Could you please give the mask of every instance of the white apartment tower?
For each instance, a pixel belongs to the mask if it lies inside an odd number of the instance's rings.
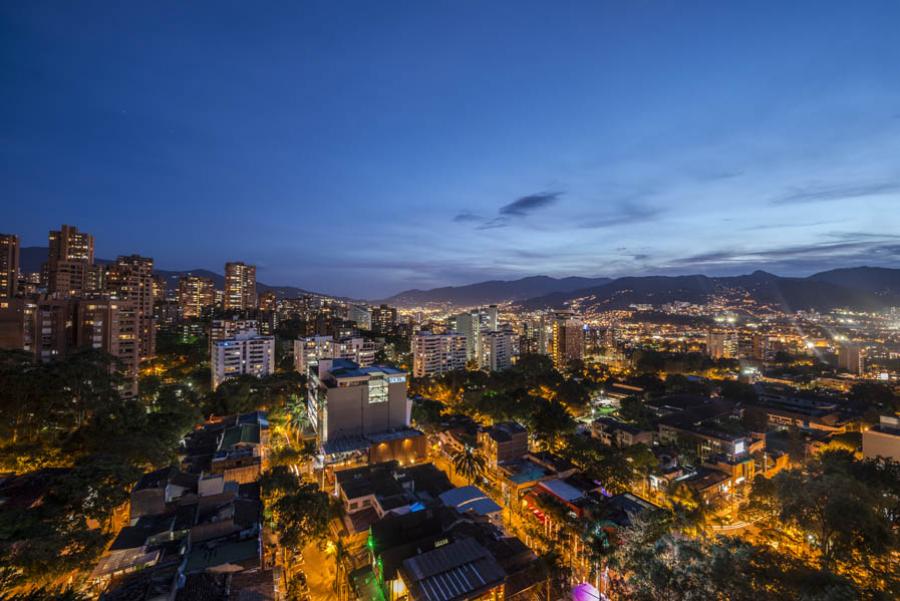
[[[423,377],[440,374],[458,369],[464,369],[467,361],[467,340],[465,335],[457,333],[434,334],[427,331],[422,331],[412,337],[413,370],[414,377]]]
[[[215,342],[212,349],[211,365],[212,369],[212,385],[213,391],[225,380],[247,374],[259,377],[270,375],[275,372],[275,340],[273,336],[261,336],[254,330],[248,330],[238,333],[231,338]]]

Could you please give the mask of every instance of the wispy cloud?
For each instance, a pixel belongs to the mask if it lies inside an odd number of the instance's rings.
[[[725,273],[736,271],[742,272],[758,268],[796,274],[813,272],[837,267],[856,266],[867,264],[892,264],[900,258],[900,242],[893,236],[878,237],[867,234],[853,239],[845,235],[833,237],[839,241],[827,240],[817,243],[753,249],[726,248],[679,258],[666,262],[661,268],[681,271],[694,270],[706,272]]]
[[[500,215],[506,216],[523,217],[537,210],[548,207],[556,203],[563,194],[560,192],[542,192],[521,197],[501,207],[499,210]]]
[[[578,222],[577,227],[584,229],[597,229],[644,222],[653,220],[663,212],[661,208],[629,202],[623,202],[613,206],[612,209],[600,215],[592,215]]]
[[[900,192],[900,181],[881,181],[877,182],[838,184],[827,184],[817,183],[799,187],[793,187],[783,194],[773,199],[771,203],[776,205],[809,203],[868,197],[890,194]]]
[[[485,217],[471,211],[463,210],[453,217],[452,221],[456,223],[468,223],[477,224],[475,230],[486,230],[507,227],[515,219],[521,219],[538,210],[551,206],[561,198],[563,192],[541,192],[520,197],[513,201],[500,207],[496,217]]]
[[[460,223],[479,222],[483,220],[483,218],[476,214],[468,211],[462,211],[453,218],[453,222]]]

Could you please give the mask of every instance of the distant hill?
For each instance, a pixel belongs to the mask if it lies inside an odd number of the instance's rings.
[[[197,269],[181,271],[160,270],[156,269],[153,274],[165,278],[169,290],[176,290],[179,278],[189,275],[204,277],[212,279],[217,289],[224,289],[224,275],[205,269]],[[20,252],[20,269],[25,272],[39,272],[42,264],[47,260],[48,252],[48,247],[21,247]],[[291,286],[274,286],[257,281],[257,289],[258,293],[274,291],[279,298],[291,298],[306,294],[319,294]],[[95,262],[102,264],[109,264],[115,261],[96,257]]]
[[[788,311],[810,309],[823,311],[841,307],[869,310],[876,310],[900,303],[900,287],[889,288],[882,282],[900,282],[900,270],[883,269],[877,276],[866,273],[871,268],[856,268],[818,274],[805,278],[787,278],[760,271],[748,275],[729,277],[710,277],[701,275],[629,277],[620,278],[602,285],[546,295],[529,299],[520,304],[529,309],[560,308],[575,299],[582,299],[582,306],[601,310],[625,308],[632,304],[649,304],[658,305],[678,301],[702,304],[715,295],[725,295],[735,298],[748,296],[758,303],[776,306]]]
[[[460,306],[472,306],[498,303],[508,301],[517,301],[558,292],[564,292],[601,285],[609,282],[610,278],[585,278],[579,277],[555,278],[547,276],[533,276],[511,281],[497,280],[487,281],[469,285],[453,287],[445,287],[426,290],[413,289],[402,292],[380,302],[402,307],[409,306],[421,306],[427,304],[450,304]]]
[[[879,295],[900,295],[900,269],[894,269],[874,267],[856,267],[858,268],[836,269],[815,274],[808,279],[829,283],[859,290],[864,290]]]

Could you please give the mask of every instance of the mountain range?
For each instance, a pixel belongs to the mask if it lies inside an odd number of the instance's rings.
[[[426,290],[412,289],[397,294],[380,302],[402,307],[419,306],[431,303],[467,306],[525,300],[555,293],[561,293],[603,285],[612,281],[608,278],[567,277],[558,279],[547,276],[533,276],[511,281],[495,280],[454,287],[450,286]]]
[[[727,296],[733,299],[744,298],[790,311],[809,309],[824,311],[844,307],[862,310],[877,310],[900,305],[900,269],[869,267],[857,267],[830,270],[803,277],[784,277],[758,270],[748,275],[721,277],[698,275],[603,278],[531,276],[515,280],[492,280],[468,285],[443,287],[426,290],[412,289],[375,302],[402,307],[411,307],[435,304],[465,307],[510,302],[527,309],[562,308],[577,299],[582,309],[619,309],[634,304],[658,305],[678,301],[704,303],[714,296]],[[205,269],[181,271],[155,270],[156,275],[163,277],[169,289],[176,289],[179,277],[193,275],[211,278],[218,289],[224,288],[224,275]],[[47,247],[22,247],[19,264],[24,272],[39,271],[48,254]],[[258,292],[274,291],[281,299],[316,293],[292,286],[278,286],[257,282]],[[110,260],[97,259],[97,263],[110,263]]]
[[[877,310],[900,304],[900,269],[859,267],[821,272],[808,277],[783,277],[762,271],[743,276],[713,277],[702,275],[626,277],[616,279],[602,278],[554,278],[539,276],[510,281],[493,281],[465,286],[406,291],[383,301],[400,306],[413,306],[431,303],[470,306],[511,301],[526,309],[561,308],[579,298],[582,308],[605,309],[627,308],[631,304],[663,304],[678,301],[702,304],[714,296],[747,297],[758,303],[776,306],[788,311],[805,309],[826,310],[842,307],[866,310]]]

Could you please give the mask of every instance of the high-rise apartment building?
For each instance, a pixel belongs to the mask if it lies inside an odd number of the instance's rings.
[[[269,375],[275,372],[275,340],[273,336],[261,336],[254,330],[248,330],[236,334],[231,338],[214,342],[211,359],[212,379],[212,387],[214,391],[225,380],[247,374],[260,378]]]
[[[270,290],[260,294],[258,302],[260,311],[275,313],[277,306],[277,297],[276,293]]]
[[[102,350],[119,360],[124,381],[121,392],[126,396],[137,395],[139,353],[137,310],[132,302],[106,298],[55,298],[48,296],[42,298],[24,298],[0,299],[0,348],[30,352],[37,360],[46,362],[62,358],[75,351],[87,348]]]
[[[738,336],[735,330],[726,330],[724,331],[710,331],[707,335],[707,355],[714,360],[736,358],[738,354]]]
[[[4,297],[9,298],[16,296],[17,292],[19,276],[19,267],[20,245],[18,236],[10,234],[0,234],[0,298]]]
[[[460,333],[433,334],[427,331],[421,331],[413,336],[411,342],[411,349],[413,356],[413,377],[423,377],[437,375],[466,367],[467,357],[467,343],[466,336]]]
[[[516,336],[511,326],[508,325],[492,331],[484,330],[481,335],[481,356],[479,362],[480,368],[492,371],[499,371],[510,367],[515,353],[515,342]]]
[[[224,310],[246,310],[255,309],[257,305],[256,270],[255,265],[247,265],[242,262],[228,262],[225,266]]]
[[[155,324],[153,307],[154,297],[153,259],[136,255],[119,256],[116,261],[107,271],[106,289],[113,294],[116,298],[133,302],[137,313],[139,325],[138,329],[139,347],[139,352],[141,359],[149,358],[155,355]]]
[[[178,292],[178,301],[182,310],[182,316],[185,318],[198,318],[202,316],[205,309],[213,306],[215,302],[215,288],[212,279],[196,276],[184,276],[179,279]]]
[[[391,333],[397,322],[397,309],[384,304],[376,308],[372,308],[371,325],[373,331],[380,334]]]
[[[556,314],[553,322],[551,355],[556,369],[564,369],[571,361],[582,359],[584,343],[583,336],[583,322],[573,312],[561,312]]]
[[[450,320],[450,329],[465,337],[466,343],[466,352],[467,360],[478,361],[481,353],[481,333],[482,327],[480,313],[476,311],[462,313],[454,316]]]
[[[240,333],[252,330],[258,332],[259,328],[258,320],[253,319],[216,319],[211,322],[210,326],[209,339],[211,352],[216,342],[231,338]]]
[[[375,343],[362,337],[348,337],[336,339],[329,335],[300,338],[294,341],[293,345],[295,370],[303,374],[307,374],[309,368],[317,364],[320,359],[346,359],[352,361],[361,367],[367,367],[374,364],[377,349]]]
[[[141,343],[140,337],[141,319],[140,312],[135,302],[117,299],[104,298],[94,299],[88,298],[75,300],[76,345],[80,348],[91,348],[105,351],[119,360],[124,381],[120,392],[127,397],[137,396]]]
[[[65,297],[78,295],[91,289],[92,281],[90,270],[94,263],[94,239],[92,235],[79,231],[75,226],[63,225],[59,231],[49,231],[49,249],[47,267],[47,284],[48,292]]]
[[[840,346],[838,354],[838,369],[845,370],[852,374],[859,375],[864,372],[864,356],[858,345],[848,343]]]

